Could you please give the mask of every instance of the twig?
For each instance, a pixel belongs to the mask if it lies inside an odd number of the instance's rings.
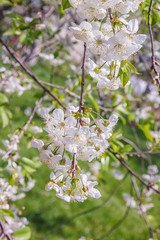
[[[36,83],[41,86],[43,90],[51,96],[65,111],[66,109],[66,108],[60,100],[50,91],[45,87],[37,77],[25,64],[22,60],[16,53],[12,48],[8,47],[2,39],[0,39],[0,43],[4,46],[13,58],[19,63],[22,68]]]
[[[71,218],[63,224],[57,228],[53,228],[55,229],[46,235],[44,236],[43,236],[41,240],[43,240],[48,236],[52,234],[53,234],[59,230],[60,230],[66,226],[67,226],[77,218],[81,216],[86,215],[92,212],[101,208],[107,204],[115,194],[120,188],[125,181],[128,175],[128,171],[122,180],[112,192],[103,202],[98,205],[91,208],[87,210],[81,212],[77,214]]]
[[[129,172],[130,173],[132,173],[130,174],[134,176],[144,185],[144,187],[145,185],[148,190],[151,189],[155,192],[159,194],[160,194],[160,191],[154,188],[152,183],[147,183],[139,176],[128,166],[126,162],[117,156],[117,154],[110,150],[107,151],[111,152],[119,161]],[[120,154],[119,156],[121,157]]]
[[[105,112],[109,112],[107,111],[112,112],[113,110],[113,108],[104,108],[103,106],[99,106],[99,109],[103,110]]]
[[[42,84],[50,86],[58,89],[61,89],[65,92],[63,93],[68,93],[70,96],[80,99],[80,96],[79,96],[71,91],[67,88],[62,86],[50,83],[42,81],[40,81]]]
[[[81,88],[81,93],[80,100],[79,113],[82,113],[84,102],[84,93],[85,77],[85,68],[86,52],[86,43],[84,43],[84,50],[82,64],[82,73]],[[74,177],[76,169],[76,153],[73,154],[73,159],[72,163],[73,167],[73,171],[72,176]],[[78,117],[77,123],[77,127],[78,127],[81,119],[79,118]]]
[[[2,238],[5,237],[9,240],[12,240],[11,236],[7,233],[6,234],[5,229],[1,220],[0,218],[0,225],[2,233],[1,234],[0,239],[4,239]]]
[[[141,151],[134,142],[131,141],[131,140],[124,137],[122,137],[122,140],[131,145],[137,152],[141,152]]]
[[[36,103],[34,108],[29,118],[22,129],[18,137],[18,141],[19,140],[23,137],[25,131],[27,130],[28,126],[32,120],[35,114],[43,99],[45,92],[44,92],[37,103]],[[5,154],[2,158],[3,159],[4,159],[9,156],[12,152],[13,150],[12,148],[6,153]],[[14,145],[14,142],[13,143]]]
[[[81,113],[83,108],[84,102],[84,91],[85,77],[85,67],[86,53],[86,43],[84,43],[84,51],[82,65],[82,73],[81,88],[81,92],[80,101],[80,105],[79,112]]]
[[[150,3],[148,14],[148,23],[149,31],[151,42],[152,58],[152,66],[151,68],[154,72],[155,76],[153,80],[158,83],[160,89],[160,78],[159,73],[156,67],[156,65],[160,65],[159,64],[156,60],[155,58],[154,47],[154,41],[152,29],[151,24],[151,15],[153,4],[153,0],[151,0]]]
[[[110,7],[108,10],[109,12],[109,14],[111,25],[113,21],[112,11]],[[114,34],[115,34],[115,30],[112,24],[112,29]]]
[[[132,156],[134,155],[138,157],[143,155],[144,154],[152,154],[150,155],[154,154],[152,155],[157,154],[158,154],[159,156],[160,152],[146,151],[143,152],[127,152],[123,154],[127,155]]]
[[[136,150],[136,154],[134,154],[138,156],[141,155],[143,157],[142,162],[143,164],[143,159],[146,159],[148,162],[149,160],[147,156],[145,156],[145,152],[144,154],[141,149],[133,142],[131,140],[124,137],[122,137],[122,140],[129,144]],[[123,154],[130,155],[126,153],[125,153]],[[140,153],[142,154],[139,154]]]

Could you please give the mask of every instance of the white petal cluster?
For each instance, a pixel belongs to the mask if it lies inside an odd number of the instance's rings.
[[[98,119],[95,124],[90,125],[90,118],[84,115],[79,118],[79,123],[77,126],[77,114],[79,114],[78,109],[72,106],[66,112],[66,117],[63,110],[59,109],[55,109],[50,115],[47,110],[43,109],[41,111],[41,116],[45,119],[46,125],[44,129],[48,134],[50,140],[46,143],[39,139],[34,139],[31,143],[32,147],[36,148],[40,151],[40,156],[39,161],[44,162],[49,168],[53,169],[54,173],[52,173],[50,177],[51,181],[49,183],[46,187],[47,191],[53,189],[57,192],[57,196],[64,199],[66,201],[84,201],[87,197],[91,197],[96,198],[100,197],[100,193],[94,187],[98,183],[88,181],[86,174],[82,173],[80,168],[76,161],[76,172],[74,172],[73,167],[73,155],[78,160],[91,162],[93,159],[98,158],[105,152],[109,145],[108,139],[111,137],[113,128],[116,124],[118,120],[118,115],[114,112],[108,120]]]
[[[18,73],[16,71],[12,71],[5,69],[7,68],[2,67],[1,69],[0,67],[1,78],[0,87],[0,91],[6,93],[11,94],[17,91],[18,95],[22,95],[24,91],[29,90],[32,86],[32,85],[27,79],[20,77]]]
[[[9,207],[8,200],[9,200],[15,197],[16,192],[17,194],[17,190],[16,186],[13,186],[9,185],[9,184],[6,179],[0,178],[0,209],[9,209]]]
[[[107,88],[111,90],[116,90],[121,85],[118,73],[119,73],[119,68],[121,64],[121,61],[126,60],[132,55],[141,49],[142,45],[146,38],[146,36],[142,34],[136,34],[139,28],[139,24],[137,19],[128,20],[130,12],[135,12],[138,8],[140,3],[141,3],[145,0],[104,0],[106,1],[100,0],[89,1],[85,0],[70,0],[71,6],[75,9],[78,16],[84,20],[78,25],[74,24],[70,28],[75,38],[82,41],[86,43],[90,53],[94,54],[101,64],[96,65],[93,61],[90,61],[90,67],[89,74],[98,81],[97,88]]]
[[[18,217],[16,212],[14,212],[14,218],[8,217],[6,216],[5,218],[4,229],[6,233],[11,235],[12,234],[17,231],[17,230],[22,228],[26,226],[28,223],[27,219],[23,217],[24,218],[20,218]],[[15,240],[18,238],[14,238],[14,237],[11,239]]]
[[[0,149],[0,156],[2,156],[2,160],[0,161],[6,161],[7,159],[7,164],[5,168],[6,171],[13,177],[16,182],[20,184],[20,190],[25,192],[30,190],[34,186],[35,182],[34,180],[29,177],[28,180],[29,180],[27,184],[26,184],[24,175],[23,171],[24,171],[22,166],[17,163],[17,162],[20,158],[21,157],[19,153],[19,148],[18,143],[19,145],[19,139],[18,135],[14,134],[9,134],[8,137],[9,139],[2,140],[2,142],[6,149],[4,150]],[[14,201],[17,199],[21,199],[19,198],[24,197],[24,194],[22,193],[23,195],[20,196],[20,194],[15,196],[14,199],[12,195],[12,200]],[[36,132],[37,134],[37,131]],[[12,153],[14,154],[11,154]]]

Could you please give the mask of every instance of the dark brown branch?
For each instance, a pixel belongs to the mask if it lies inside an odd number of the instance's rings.
[[[77,214],[71,218],[65,223],[60,226],[56,228],[52,227],[55,229],[46,235],[44,236],[43,236],[41,240],[43,240],[48,236],[55,233],[56,232],[62,229],[66,226],[67,226],[77,218],[81,216],[87,215],[88,214],[92,212],[101,208],[107,204],[115,194],[120,188],[125,181],[128,175],[128,171],[122,180],[112,192],[103,202],[98,205],[91,208],[87,210],[85,210]]]
[[[84,50],[82,64],[82,72],[81,87],[81,93],[80,100],[79,113],[82,113],[83,108],[84,104],[84,93],[85,77],[85,68],[86,52],[86,43],[84,43]],[[72,176],[74,177],[76,170],[76,153],[73,154],[73,159],[72,163],[73,167],[73,171]],[[80,117],[77,121],[77,126],[78,128],[80,121]]]
[[[40,86],[41,86],[42,89],[52,97],[54,101],[56,101],[65,111],[66,109],[66,108],[60,100],[51,92],[45,87],[37,77],[25,64],[22,60],[16,53],[12,48],[8,47],[2,39],[0,39],[0,43],[5,47],[10,54],[20,65],[25,72]]]
[[[84,43],[84,51],[82,65],[82,73],[81,88],[81,92],[80,101],[80,105],[79,112],[81,113],[83,108],[84,102],[84,91],[85,77],[85,67],[86,53],[86,43]]]
[[[135,176],[148,190],[151,189],[155,192],[159,194],[160,194],[160,191],[154,188],[152,183],[147,183],[139,176],[130,168],[124,160],[123,161],[121,157],[120,159],[121,156],[119,155],[120,157],[118,157],[117,154],[110,150],[107,151],[109,151],[118,159],[121,164],[122,165],[127,169],[130,174],[131,172],[131,175]]]
[[[5,237],[9,240],[12,240],[11,236],[7,233],[6,233],[2,222],[0,218],[0,225],[2,233],[1,234],[0,239],[4,239],[2,238]]]
[[[34,108],[29,118],[22,129],[18,137],[18,141],[19,140],[23,137],[25,131],[27,130],[28,126],[32,120],[35,114],[43,99],[45,92],[44,92],[37,103],[36,103]],[[2,158],[3,159],[7,157],[12,153],[13,149],[11,149],[6,153],[5,154]]]
[[[154,81],[158,83],[160,89],[160,78],[159,73],[157,69],[156,65],[159,65],[159,62],[158,64],[155,58],[154,47],[154,40],[151,24],[151,15],[153,4],[153,0],[151,0],[150,3],[148,14],[148,23],[149,31],[151,42],[152,58],[152,66],[151,68],[154,72],[155,76],[153,78]]]

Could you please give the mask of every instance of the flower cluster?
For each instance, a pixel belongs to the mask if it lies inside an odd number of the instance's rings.
[[[12,93],[16,92],[20,95],[22,95],[24,91],[31,89],[32,85],[28,80],[29,79],[24,78],[24,76],[16,71],[15,70],[11,70],[11,71],[6,69],[5,67],[1,67],[0,70],[1,78],[0,87],[0,91],[5,93],[14,94]]]
[[[89,196],[96,198],[100,197],[99,191],[93,188],[98,182],[94,182],[88,181],[86,174],[80,168],[76,159],[78,160],[91,162],[93,159],[98,158],[105,152],[109,145],[108,139],[110,138],[112,130],[118,120],[118,116],[116,113],[112,114],[109,120],[100,119],[96,120],[94,119],[95,123],[91,124],[88,110],[84,108],[84,114],[79,114],[78,108],[71,107],[67,109],[65,116],[63,110],[59,109],[55,109],[51,116],[43,107],[41,110],[41,116],[45,119],[46,127],[43,129],[48,133],[49,141],[44,144],[43,140],[34,139],[31,144],[40,151],[40,156],[39,160],[47,164],[49,168],[53,169],[54,173],[52,171],[50,178],[51,180],[46,187],[47,190],[54,189],[57,193],[57,197],[64,199],[66,201],[84,201]]]
[[[138,19],[126,20],[130,17],[129,12],[135,12],[138,8],[140,3],[145,0],[124,0],[126,1],[118,0],[113,1],[109,0],[105,1],[99,0],[89,1],[83,0],[79,1],[75,0],[70,0],[70,3],[77,13],[79,17],[85,20],[78,25],[73,24],[73,26],[69,28],[72,32],[76,39],[80,40],[86,43],[90,53],[94,54],[96,58],[98,65],[91,60],[89,60],[89,73],[98,83],[98,88],[105,88],[113,90],[116,90],[121,84],[119,76],[119,72],[122,61],[126,60],[132,55],[139,51],[142,46],[142,44],[145,40],[146,36],[142,34],[136,34],[139,28]]]
[[[0,178],[0,213],[2,218],[4,216],[4,227],[5,233],[9,234],[13,234],[14,233],[21,228],[25,227],[28,223],[27,219],[25,218],[20,218],[18,215],[19,210],[13,207],[13,204],[8,203],[11,201],[14,201],[20,199],[24,197],[24,195],[23,193],[19,194],[17,194],[17,190],[18,190],[17,186],[11,186],[5,178]],[[4,215],[5,212],[9,214],[8,215]],[[18,239],[16,238],[12,237],[14,238],[12,239]]]

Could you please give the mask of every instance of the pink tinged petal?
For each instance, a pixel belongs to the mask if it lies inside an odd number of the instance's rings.
[[[54,186],[53,182],[49,182],[45,187],[45,190],[49,191],[53,189],[53,184]]]

